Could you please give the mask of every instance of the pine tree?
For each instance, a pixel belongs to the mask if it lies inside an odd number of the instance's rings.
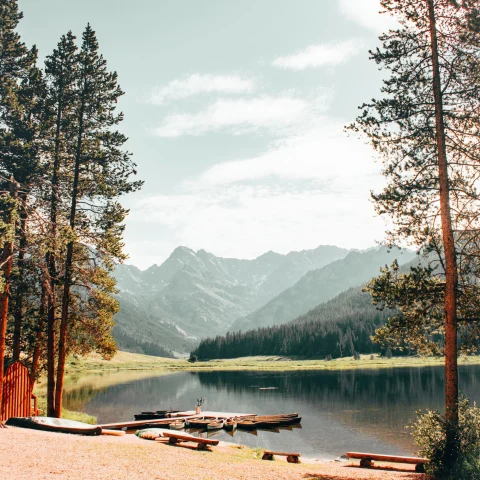
[[[117,74],[108,72],[105,59],[98,52],[98,43],[93,29],[88,25],[83,34],[83,43],[77,58],[77,102],[75,108],[75,134],[72,139],[74,148],[72,189],[68,228],[65,233],[68,238],[63,276],[63,287],[55,400],[55,414],[61,415],[65,362],[68,349],[67,336],[72,326],[72,286],[94,285],[93,289],[89,287],[90,305],[97,302],[97,308],[92,309],[92,322],[103,330],[103,335],[97,338],[108,339],[113,324],[112,317],[119,307],[109,295],[114,292],[114,281],[108,276],[108,270],[113,268],[114,260],[122,261],[124,257],[121,240],[126,212],[116,199],[121,195],[133,191],[141,186],[141,182],[133,182],[128,178],[137,172],[129,154],[122,149],[127,137],[112,129],[123,120],[123,114],[115,112],[118,99],[123,93],[117,83]],[[108,354],[115,349],[113,339],[102,346]],[[76,303],[81,302],[81,297],[77,294]],[[96,264],[91,271],[91,263]]]
[[[11,93],[26,74],[31,58],[26,47],[15,30],[22,17],[15,0],[0,0],[0,129],[5,130],[5,116],[8,111],[6,97],[11,97]],[[16,219],[17,202],[16,198],[17,184],[13,178],[9,181],[5,178],[1,179],[4,189],[0,206],[2,230],[3,232],[0,245],[0,255],[3,278],[0,294],[0,385],[2,385],[4,371],[6,332],[9,301],[10,277],[13,264],[14,242],[14,230]],[[0,406],[2,402],[2,394],[0,390]]]
[[[353,127],[365,133],[382,159],[389,184],[382,193],[372,195],[378,213],[389,215],[395,226],[388,237],[391,242],[406,241],[431,255],[435,254],[436,263],[425,268],[424,276],[434,275],[436,284],[442,283],[442,309],[444,340],[446,387],[446,417],[449,423],[446,462],[452,466],[455,461],[455,429],[458,423],[457,321],[459,289],[458,269],[474,258],[476,239],[479,199],[475,186],[475,180],[480,172],[479,129],[480,125],[479,66],[478,47],[479,31],[475,27],[479,13],[470,2],[459,3],[449,0],[381,0],[382,7],[400,21],[400,27],[381,36],[383,47],[371,53],[372,58],[389,73],[382,89],[384,98],[362,106],[363,112]],[[418,313],[421,313],[422,289],[417,285]]]
[[[68,31],[61,39],[53,53],[48,57],[45,63],[45,72],[48,85],[48,91],[46,104],[47,116],[54,119],[51,134],[46,142],[46,152],[50,160],[47,183],[50,187],[50,192],[45,192],[48,197],[49,229],[47,241],[46,260],[48,278],[47,335],[47,416],[55,416],[55,369],[56,347],[57,309],[58,258],[60,246],[59,231],[62,216],[65,212],[65,197],[70,189],[65,175],[65,171],[71,159],[68,140],[72,137],[73,115],[76,100],[75,95],[75,88],[77,76],[77,48],[75,44],[75,38],[72,33]]]

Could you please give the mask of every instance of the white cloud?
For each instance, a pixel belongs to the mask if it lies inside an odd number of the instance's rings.
[[[259,156],[215,165],[189,181],[177,186],[174,194],[145,196],[131,205],[129,228],[135,230],[137,225],[148,230],[150,238],[158,238],[160,242],[149,245],[147,254],[144,244],[126,243],[135,263],[145,267],[154,262],[161,263],[178,244],[195,249],[203,248],[217,255],[241,258],[252,258],[272,249],[281,253],[296,249],[313,248],[321,244],[332,244],[352,248],[367,248],[384,237],[384,221],[375,218],[369,195],[370,189],[379,190],[383,182],[379,172],[380,166],[374,163],[371,149],[358,139],[347,137],[343,132],[342,125],[322,116],[310,129],[272,146],[270,150]]]
[[[303,124],[311,116],[325,109],[327,101],[325,96],[320,96],[312,101],[287,94],[274,97],[270,96],[244,99],[219,99],[204,110],[197,113],[189,113],[168,115],[161,126],[152,130],[153,134],[162,137],[178,137],[184,135],[201,135],[207,132],[226,130],[234,134],[240,134],[260,129],[283,130]]]
[[[165,86],[154,89],[150,101],[154,104],[160,105],[165,103],[170,100],[186,98],[197,94],[206,93],[237,94],[251,93],[254,89],[254,80],[237,75],[223,75],[201,74],[196,73],[188,76],[182,79],[173,80]]]
[[[397,22],[389,14],[382,14],[378,13],[383,10],[380,4],[380,0],[338,0],[340,11],[343,15],[367,29],[375,31],[377,33],[385,32],[398,26]]]
[[[297,70],[303,70],[307,68],[311,68],[327,66],[335,66],[345,62],[358,53],[364,48],[364,41],[361,39],[352,39],[346,41],[335,43],[312,45],[291,55],[277,58],[273,61],[273,65],[282,68]]]

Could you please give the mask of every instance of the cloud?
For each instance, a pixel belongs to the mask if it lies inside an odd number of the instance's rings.
[[[345,62],[358,53],[364,48],[364,41],[361,39],[352,39],[346,41],[335,43],[312,45],[291,55],[277,58],[273,61],[273,65],[277,67],[296,70],[303,70],[309,68],[313,68],[327,66],[335,66]]]
[[[382,14],[378,13],[383,10],[380,4],[380,0],[339,0],[338,4],[341,13],[346,17],[358,24],[367,29],[372,30],[376,33],[381,33],[397,27],[398,23],[389,14]]]
[[[148,245],[149,253],[145,252],[146,245],[127,242],[129,252],[134,258],[136,263],[146,267],[154,261],[161,263],[177,245],[185,245],[195,249],[203,248],[217,255],[240,258],[253,258],[271,249],[283,253],[296,249],[313,248],[321,244],[333,244],[350,248],[367,248],[384,237],[384,221],[375,218],[369,195],[371,189],[380,190],[383,180],[379,173],[380,165],[374,163],[371,149],[360,140],[346,136],[343,132],[342,124],[324,116],[319,118],[308,130],[300,132],[281,142],[275,142],[268,151],[254,157],[220,163],[209,168],[196,177],[175,187],[175,193],[168,195],[153,195],[139,198],[130,206],[129,229],[134,230],[137,238],[142,234],[137,228],[143,228],[149,232],[149,238],[159,238],[158,245]]]
[[[266,96],[253,98],[231,99],[220,99],[198,113],[189,113],[168,115],[164,120],[162,125],[152,130],[153,135],[164,137],[178,137],[184,135],[201,135],[211,131],[220,131],[225,130],[236,135],[263,129],[274,131],[284,131],[289,128],[302,124],[311,116],[326,108],[327,100],[325,95],[321,95],[312,100],[297,97],[289,93],[277,96]]]
[[[198,94],[205,93],[238,94],[251,93],[254,89],[254,80],[246,78],[236,75],[223,75],[201,74],[196,73],[188,76],[182,79],[173,80],[165,86],[154,89],[150,101],[154,104],[159,105],[164,104],[171,100],[187,98]]]

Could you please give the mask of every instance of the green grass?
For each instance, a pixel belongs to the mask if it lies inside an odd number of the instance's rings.
[[[103,360],[99,356],[93,355],[83,358],[71,359],[67,366],[67,374],[77,374],[131,370],[138,371],[164,372],[185,371],[235,370],[262,370],[277,371],[300,370],[334,370],[367,369],[410,367],[441,366],[444,362],[443,357],[394,357],[390,359],[384,358],[377,355],[361,355],[360,360],[355,360],[351,356],[327,361],[275,356],[266,356],[244,357],[232,359],[220,359],[190,363],[185,359],[170,359],[123,352],[119,352],[111,361]],[[459,357],[459,364],[480,364],[480,356]]]

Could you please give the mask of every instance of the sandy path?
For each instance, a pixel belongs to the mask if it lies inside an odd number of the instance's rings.
[[[140,439],[133,435],[118,437],[107,436],[87,437],[46,432],[9,427],[8,429],[0,429],[0,480],[46,480],[57,479],[94,480],[98,479],[173,480],[224,480],[239,479],[280,480],[343,480],[366,479],[398,480],[403,479],[423,479],[423,475],[415,474],[412,466],[395,464],[396,471],[391,471],[387,465],[383,464],[385,468],[363,469],[352,467],[350,463],[323,462],[290,464],[282,460],[272,462],[256,459],[253,451],[247,448],[221,443],[210,452],[203,452]]]

